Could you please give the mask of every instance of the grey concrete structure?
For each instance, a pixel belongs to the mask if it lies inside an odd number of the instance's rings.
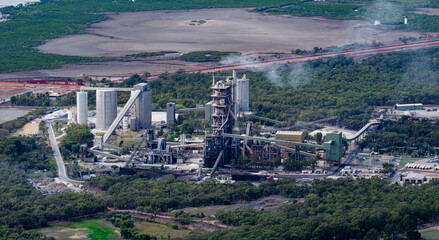
[[[171,102],[166,104],[166,122],[169,127],[175,123],[175,103]]]
[[[237,80],[238,89],[237,92],[238,112],[248,112],[250,111],[249,106],[249,79],[246,78],[246,76],[245,74],[242,78]]]
[[[146,129],[150,127],[151,127],[152,121],[152,93],[150,89],[148,87],[146,83],[141,83],[134,86],[134,90],[140,90],[141,92],[137,99],[135,103],[135,108],[138,127],[138,129]]]
[[[100,130],[107,130],[111,125],[117,116],[117,93],[113,90],[97,90],[96,93],[96,128]]]
[[[209,102],[205,104],[205,120],[211,120],[212,110],[212,102]]]
[[[87,124],[88,122],[88,93],[86,92],[77,92],[77,123],[80,124]]]

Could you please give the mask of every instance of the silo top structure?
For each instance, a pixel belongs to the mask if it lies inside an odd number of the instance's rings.
[[[88,122],[88,93],[86,92],[77,92],[77,123],[80,124],[87,124]]]
[[[98,90],[96,93],[96,128],[100,130],[107,130],[111,125],[117,116],[117,95],[115,91],[111,90]]]

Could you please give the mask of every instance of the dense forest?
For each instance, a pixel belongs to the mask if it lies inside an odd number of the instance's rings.
[[[305,201],[294,200],[283,206],[280,211],[273,213],[251,210],[240,210],[222,213],[218,217],[222,223],[239,227],[191,237],[188,239],[296,239],[397,239],[419,239],[420,235],[417,231],[417,224],[421,224],[427,221],[437,219],[439,212],[437,194],[439,194],[439,182],[434,182],[417,187],[407,186],[388,186],[387,182],[377,179],[362,179],[356,180],[347,179],[343,180],[333,180],[317,181],[310,186],[305,188],[304,192],[295,197],[305,196]],[[294,185],[290,185],[290,191],[295,189]]]
[[[439,121],[431,122],[427,120],[415,121],[410,120],[406,115],[397,121],[384,121],[384,129],[381,131],[375,131],[368,134],[365,140],[359,145],[363,148],[367,147],[372,149],[377,152],[384,153],[389,153],[409,155],[417,156],[434,155],[439,153]]]

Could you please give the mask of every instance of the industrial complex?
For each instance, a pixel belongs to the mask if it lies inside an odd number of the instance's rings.
[[[372,121],[353,136],[345,137],[341,131],[332,131],[325,134],[324,139],[321,143],[307,142],[303,128],[324,122],[337,121],[338,117],[333,117],[290,127],[277,128],[253,129],[253,123],[247,120],[252,117],[267,120],[271,119],[261,118],[250,112],[250,103],[249,92],[250,80],[244,75],[238,79],[237,72],[233,71],[230,77],[221,77],[213,75],[212,80],[210,101],[204,105],[198,105],[194,108],[176,109],[176,104],[172,102],[167,103],[165,112],[152,112],[152,92],[146,83],[140,83],[131,88],[115,88],[82,86],[76,94],[77,100],[77,105],[68,111],[69,121],[89,125],[95,135],[94,146],[81,145],[81,160],[79,164],[85,169],[92,169],[92,171],[106,171],[113,167],[142,169],[159,167],[165,169],[187,171],[193,172],[197,179],[209,178],[219,170],[222,175],[224,170],[230,169],[230,164],[233,159],[257,158],[270,160],[277,159],[284,159],[291,155],[295,156],[296,161],[311,159],[318,159],[324,169],[329,169],[333,166],[338,166],[347,149],[343,142],[355,142],[361,140],[369,128],[380,125],[380,121]],[[158,131],[168,131],[174,127],[176,123],[177,115],[188,112],[204,112],[203,120],[209,122],[209,127],[203,131],[204,137],[188,138],[182,133],[178,139],[168,139],[158,135]],[[136,144],[131,147],[129,153],[116,143],[118,136],[137,132],[138,136]],[[130,97],[122,107],[118,107],[117,100],[117,92],[130,92]],[[89,92],[96,91],[96,110],[88,110]],[[166,116],[160,121],[152,121],[155,115]]]

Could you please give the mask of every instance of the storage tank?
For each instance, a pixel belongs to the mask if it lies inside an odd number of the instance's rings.
[[[138,129],[145,129],[151,127],[152,121],[152,93],[150,89],[148,88],[146,83],[141,83],[134,86],[134,90],[141,90],[141,92],[135,103],[136,118],[137,120]]]
[[[80,124],[87,124],[88,122],[88,93],[86,92],[77,92],[77,123]]]
[[[107,130],[111,125],[117,116],[117,93],[113,90],[97,90],[96,93],[96,128],[100,130]]]

